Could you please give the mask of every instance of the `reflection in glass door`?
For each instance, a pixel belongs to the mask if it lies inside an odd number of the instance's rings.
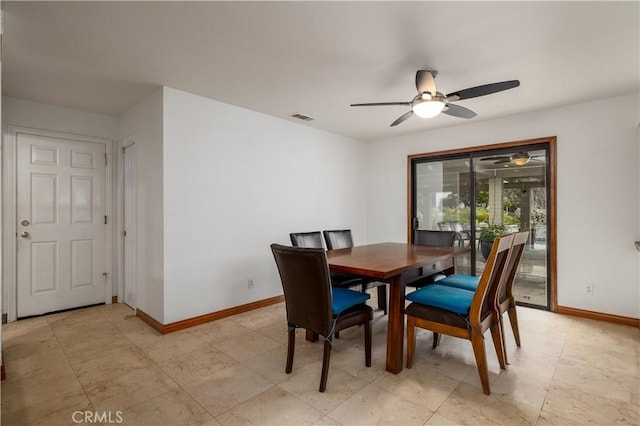
[[[529,231],[530,237],[514,283],[514,293],[517,303],[545,308],[549,308],[549,252],[547,246],[548,222],[548,152],[546,144],[526,146],[527,151],[522,151],[523,147],[457,154],[445,156],[412,159],[412,229],[439,230],[454,230],[460,234],[456,244],[471,248],[470,252],[456,259],[456,272],[479,276],[484,270],[486,252],[483,256],[483,237],[493,241],[493,236],[490,231],[497,229],[503,232]]]
[[[470,159],[466,155],[465,158],[439,160],[417,163],[415,167],[414,201],[415,211],[413,229],[428,230],[445,230],[458,232],[458,238],[456,244],[460,246],[469,246],[471,242],[471,202]],[[472,252],[456,257],[456,271],[460,273],[471,274]]]
[[[518,151],[473,158],[475,189],[475,221],[479,252],[476,263],[476,274],[481,274],[484,264],[483,245],[487,246],[482,237],[486,235],[493,239],[491,230],[495,229],[509,233],[523,231],[529,231],[529,243],[526,248],[515,279],[513,289],[516,300],[522,304],[548,306],[547,266],[547,232],[546,154],[544,149],[538,150]]]

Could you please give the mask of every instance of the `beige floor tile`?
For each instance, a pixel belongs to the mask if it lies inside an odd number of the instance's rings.
[[[61,397],[76,393],[82,390],[81,386],[70,367],[67,371],[57,371],[51,374],[41,374],[20,380],[13,380],[9,379],[2,381],[1,388],[1,414],[5,414],[46,402],[52,399]]]
[[[236,322],[245,327],[255,331],[264,327],[277,325],[286,329],[287,323],[286,314],[272,312],[271,310],[265,308],[234,315],[231,319]]]
[[[201,339],[187,332],[177,332],[164,335],[159,339],[154,340],[151,344],[141,346],[142,351],[150,358],[156,362],[160,362],[199,349],[207,348],[208,344]]]
[[[580,424],[592,424],[601,425],[626,424],[637,425],[640,421],[637,405],[592,394],[585,393],[569,385],[551,384],[541,415],[546,415],[550,414],[559,417],[570,419]]]
[[[342,424],[354,425],[423,425],[434,413],[422,404],[416,404],[371,384],[346,401],[334,410],[328,413],[328,416]]]
[[[211,415],[216,416],[228,410],[262,392],[274,386],[271,382],[263,378],[256,373],[241,365],[235,365],[235,366],[225,369],[203,379],[184,386],[184,389],[206,409]]]
[[[228,355],[238,361],[243,361],[261,354],[262,354],[281,345],[279,343],[259,334],[259,333],[250,330],[241,334],[240,336],[235,337],[218,342],[212,343],[212,346]]]
[[[302,370],[322,360],[322,346],[317,342],[313,344],[302,341],[303,337],[296,343],[292,373],[288,374],[285,372],[287,353],[287,347],[282,345],[249,359],[242,361],[243,365],[275,384],[280,383],[299,373]]]
[[[457,426],[462,424],[457,422],[456,422],[441,415],[437,413],[435,413],[425,424],[425,426]]]
[[[227,423],[285,424],[293,419],[302,424],[330,425],[355,424],[425,424],[430,425],[535,423],[539,425],[638,424],[640,407],[640,329],[518,307],[522,347],[516,347],[509,323],[505,321],[509,366],[500,371],[491,340],[487,341],[492,396],[483,395],[470,342],[445,336],[437,350],[431,350],[431,333],[419,331],[414,367],[395,375],[385,372],[387,317],[375,309],[373,324],[373,367],[365,368],[362,327],[342,331],[340,339],[334,339],[327,391],[318,393],[323,344],[305,342],[303,330],[298,330],[293,373],[285,374],[287,332],[280,322],[286,315],[283,302],[260,309],[163,336],[133,315],[133,310],[123,305],[106,305],[40,317],[3,325],[3,350],[8,379],[1,383],[2,424],[33,425],[73,424],[70,416],[75,409],[114,413],[120,409],[128,424],[221,424],[214,416]]]
[[[85,387],[124,375],[140,369],[150,368],[154,366],[153,362],[146,357],[138,348],[130,348],[101,357],[82,362],[73,366],[79,381]]]
[[[610,399],[614,399],[629,402],[635,401],[640,387],[640,377],[630,374],[626,374],[616,369],[612,371],[595,367],[593,365],[567,359],[562,359],[558,364],[555,374],[553,378],[553,383],[569,386],[582,392],[595,395],[603,395]]]
[[[187,353],[174,356],[158,363],[159,367],[176,382],[181,385],[185,385],[192,382],[203,378],[237,364],[237,361],[225,354],[209,346],[206,346]]]
[[[191,425],[214,424],[212,416],[192,398],[187,393],[180,389],[175,389],[160,395],[152,398],[142,403],[124,410],[122,416],[125,421],[121,424],[130,425],[143,426],[147,425],[151,426],[168,425]]]
[[[358,378],[354,377],[334,366],[330,366],[327,382],[327,386],[324,393],[319,392],[319,388],[322,362],[320,361],[308,367],[284,381],[279,386],[290,394],[294,395],[311,406],[325,414],[336,408],[345,401],[366,387],[368,383]]]
[[[399,374],[386,373],[373,382],[374,385],[391,393],[417,404],[422,404],[426,407],[435,412],[456,388],[461,381],[433,371],[424,365],[415,365],[410,369],[405,369]]]
[[[41,425],[45,426],[73,424],[72,414],[77,411],[95,411],[83,391],[77,391],[70,394],[59,396],[23,409],[7,413],[2,413],[1,422],[4,425]],[[76,418],[81,418],[79,414]]]
[[[332,419],[328,416],[324,416],[312,424],[314,426],[340,426],[342,425],[338,422]]]
[[[59,371],[66,372],[70,372],[70,365],[64,353],[60,348],[46,351],[36,351],[32,355],[9,360],[9,365],[5,366],[9,373],[10,380],[19,380],[43,374],[54,374]]]
[[[215,418],[223,425],[261,425],[265,424],[278,425],[310,425],[318,421],[323,417],[322,413],[292,395],[277,387],[273,387],[226,412]]]
[[[631,375],[636,377],[640,377],[640,365],[638,362],[638,356],[632,352],[628,353],[624,353],[616,351],[611,351],[604,347],[595,347],[589,344],[574,343],[566,345],[562,353],[561,359],[579,361],[590,365],[603,371],[608,372]]]
[[[131,342],[124,338],[119,331],[117,335],[106,337],[87,337],[86,339],[78,341],[71,345],[62,347],[70,363],[75,366],[81,363],[121,351],[126,349],[135,347]]]
[[[44,352],[59,349],[60,345],[52,329],[45,323],[44,325],[28,329],[23,328],[19,330],[13,327],[9,333],[3,325],[2,338],[2,343],[3,357],[8,364],[12,360],[31,356],[39,352]]]
[[[223,319],[197,326],[187,330],[188,332],[210,344],[220,343],[225,340],[238,337],[243,335],[252,330],[228,318]]]
[[[499,396],[525,404],[541,409],[551,382],[550,378],[542,376],[526,371],[512,371],[509,367],[497,375],[490,378],[491,395]],[[481,389],[481,384],[478,374],[474,382],[478,389]]]
[[[86,393],[96,410],[101,411],[122,411],[128,408],[165,393],[169,390],[177,389],[178,385],[168,376],[157,368],[152,367],[148,368],[138,369],[126,374],[84,387]]]
[[[453,421],[463,424],[476,424],[489,425],[502,424],[506,425],[521,424],[534,424],[538,416],[539,409],[533,406],[521,403],[493,394],[489,396],[483,394],[481,388],[465,383],[461,383],[443,405],[438,409],[437,413]]]

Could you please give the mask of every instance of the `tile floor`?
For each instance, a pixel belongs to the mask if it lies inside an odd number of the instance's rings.
[[[207,425],[230,424],[283,425],[450,425],[461,424],[604,425],[640,423],[640,329],[559,315],[519,307],[522,348],[515,347],[511,330],[507,328],[509,367],[500,371],[490,338],[487,347],[490,369],[491,397],[482,394],[470,342],[443,336],[440,347],[431,351],[431,335],[422,331],[418,336],[417,358],[414,367],[396,375],[384,372],[386,317],[375,311],[372,367],[364,367],[362,329],[344,330],[334,347],[326,393],[318,393],[322,351],[320,343],[307,343],[299,331],[293,373],[284,374],[286,350],[285,311],[282,303],[167,335],[161,336],[139,320],[127,306],[119,304],[100,306],[25,320],[3,326],[3,345],[7,377],[1,386],[1,425],[72,425],[87,412],[104,416],[97,421],[137,425]]]

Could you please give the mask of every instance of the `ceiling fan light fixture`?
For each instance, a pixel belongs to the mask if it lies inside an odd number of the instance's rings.
[[[514,165],[521,166],[525,165],[529,162],[531,158],[529,155],[525,154],[516,154],[511,157],[511,161]]]
[[[412,109],[415,114],[419,117],[424,118],[431,118],[437,116],[443,110],[445,106],[445,102],[438,99],[428,100],[424,100],[420,99],[412,105]]]

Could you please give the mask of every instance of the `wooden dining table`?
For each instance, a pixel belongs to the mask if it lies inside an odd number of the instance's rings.
[[[448,275],[455,272],[455,256],[471,251],[468,247],[441,247],[423,246],[401,243],[380,243],[327,251],[327,258],[330,270],[351,274],[389,283],[387,339],[386,370],[395,374],[401,373],[403,366],[404,319],[405,299],[405,286],[415,280],[439,272],[443,272]]]

